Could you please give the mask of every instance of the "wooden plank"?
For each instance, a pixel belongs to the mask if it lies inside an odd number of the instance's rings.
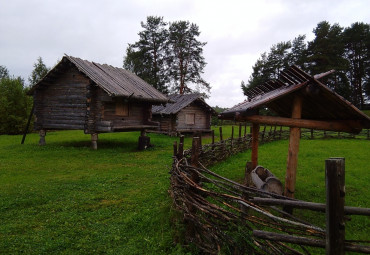
[[[326,178],[326,202],[327,206],[326,213],[326,255],[344,255],[345,232],[344,213],[345,182],[344,158],[331,158],[325,161],[326,166],[325,170]]]
[[[267,198],[255,197],[251,199],[251,203],[252,202],[259,205],[269,205],[288,206],[300,209],[304,209],[321,212],[325,212],[326,210],[326,204],[320,203],[309,202],[298,200],[279,199],[271,198]],[[354,207],[346,206],[345,205],[344,210],[345,215],[359,215],[370,216],[370,208],[366,208]]]
[[[239,121],[248,121],[257,123],[261,124],[276,125],[291,127],[297,127],[304,128],[321,130],[336,131],[354,133],[359,133],[362,129],[361,122],[356,120],[331,121],[330,120],[326,121],[317,120],[295,119],[287,118],[271,116],[251,115],[253,116],[238,116],[237,119]]]
[[[261,239],[280,242],[285,242],[290,243],[315,247],[325,248],[325,240],[321,239],[315,239],[290,235],[271,232],[258,230],[253,230],[253,236]],[[350,251],[364,253],[370,253],[370,247],[368,246],[352,244],[345,244],[344,247],[345,251]]]
[[[289,235],[270,232],[258,230],[253,230],[253,236],[259,238],[266,240],[282,242],[286,242],[290,243],[303,245],[317,247],[325,248],[325,240],[319,239],[313,239],[304,237],[300,237]]]

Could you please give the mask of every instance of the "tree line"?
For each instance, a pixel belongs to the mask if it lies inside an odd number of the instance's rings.
[[[253,71],[247,82],[242,81],[241,85],[244,95],[250,89],[269,80],[278,78],[281,71],[286,68],[294,64],[312,75],[322,73],[334,69],[336,72],[329,76],[322,79],[325,84],[361,109],[370,98],[370,25],[365,23],[359,22],[354,23],[350,26],[345,28],[336,23],[332,25],[326,21],[321,21],[313,30],[315,37],[312,41],[306,42],[306,35],[299,35],[291,41],[277,43],[271,47],[269,52],[262,53],[260,57],[255,63],[253,67]]]
[[[206,63],[203,54],[203,47],[207,44],[198,40],[200,33],[199,28],[196,24],[185,21],[165,22],[163,17],[153,16],[148,16],[145,22],[141,22],[142,31],[138,33],[139,37],[138,41],[128,45],[123,63],[123,67],[131,71],[163,93],[177,93],[182,94],[197,91],[207,96],[210,90],[210,84],[204,80],[202,76]]]
[[[27,95],[30,88],[25,85],[25,81],[20,76],[16,77],[9,74],[9,70],[4,66],[0,65],[0,134],[19,134],[25,131],[28,117],[31,111],[33,104],[33,98]],[[41,57],[39,57],[34,65],[34,68],[28,79],[31,86],[35,84],[50,70],[43,62]],[[32,130],[32,123],[29,129]]]

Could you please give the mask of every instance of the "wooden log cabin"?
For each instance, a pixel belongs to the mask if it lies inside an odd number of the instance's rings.
[[[169,101],[166,96],[131,72],[105,64],[100,64],[65,55],[61,61],[39,82],[31,88],[29,94],[34,97],[35,130],[40,130],[40,145],[45,144],[45,130],[83,130],[87,134],[91,134],[92,146],[96,150],[98,133],[109,132],[117,132],[141,130],[144,137],[146,129],[157,129],[158,123],[151,121],[151,105],[164,104]]]
[[[193,94],[177,94],[169,95],[170,102],[164,105],[153,106],[152,110],[153,120],[159,122],[159,132],[171,135],[175,135],[180,133],[211,132],[211,119],[212,115],[218,115],[202,98],[200,94],[196,93]]]

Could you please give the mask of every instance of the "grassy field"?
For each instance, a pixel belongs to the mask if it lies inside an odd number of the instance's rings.
[[[47,145],[43,147],[37,146],[38,134],[27,135],[26,144],[20,145],[21,136],[0,136],[0,254],[173,254],[187,254],[184,250],[173,242],[174,236],[181,239],[181,225],[176,224],[175,215],[171,208],[171,200],[168,195],[170,166],[173,142],[176,138],[155,134],[149,134],[154,147],[142,152],[136,151],[138,132],[107,134],[100,134],[97,152],[90,149],[90,137],[81,131],[48,132],[46,138]],[[352,206],[369,206],[370,199],[367,190],[369,181],[368,164],[370,149],[370,141],[342,140],[307,141],[303,140],[301,146],[297,183],[297,196],[304,200],[322,202],[324,198],[324,159],[333,156],[346,156],[346,203]],[[287,151],[287,140],[260,146],[260,163],[271,170],[283,180]],[[245,162],[251,156],[247,152],[235,156],[224,163],[212,168],[230,178],[239,179],[243,176]],[[355,219],[357,235],[362,236],[369,231],[369,220],[357,224]],[[190,138],[186,138],[184,147],[190,147]],[[228,137],[230,129],[224,129],[224,137]]]

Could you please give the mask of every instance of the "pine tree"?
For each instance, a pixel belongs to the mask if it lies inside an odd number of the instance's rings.
[[[4,78],[8,78],[9,77],[9,73],[8,69],[4,66],[1,66],[0,64],[0,80]]]
[[[315,35],[314,40],[308,43],[308,68],[311,74],[319,74],[333,69],[336,71],[333,75],[323,78],[322,81],[336,92],[349,100],[351,94],[349,82],[346,76],[346,71],[348,68],[348,62],[344,55],[344,45],[342,33],[344,29],[337,24],[331,25],[326,21],[324,21],[319,23],[313,31]]]
[[[190,84],[195,84],[198,92],[202,91],[204,96],[205,96],[209,93],[210,87],[209,83],[204,80],[201,75],[203,74],[206,63],[203,54],[203,48],[207,43],[201,42],[196,38],[200,35],[199,27],[195,24],[188,21],[178,21],[170,24],[169,29],[169,36],[167,44],[167,58],[168,72],[172,85],[172,91],[182,94],[190,92],[194,90],[190,87]]]
[[[168,36],[168,32],[166,28],[167,23],[163,21],[163,17],[148,16],[146,22],[147,23],[141,22],[141,26],[143,29],[139,34],[139,41],[133,44],[130,44],[126,50],[126,55],[124,59],[124,68],[125,68],[133,72],[160,91],[166,94],[168,93],[168,78],[165,72],[165,56],[166,40]]]
[[[351,100],[356,106],[361,107],[364,105],[364,96],[369,97],[370,93],[365,89],[368,87],[370,91],[370,25],[368,24],[356,22],[349,27],[344,30],[343,35],[345,54],[346,59],[349,61],[349,66],[347,74],[350,80],[351,86]]]
[[[36,84],[38,82],[47,74],[50,69],[44,64],[42,59],[40,56],[37,60],[37,61],[33,66],[34,68],[31,74],[28,79],[28,82],[29,80],[31,86]]]

